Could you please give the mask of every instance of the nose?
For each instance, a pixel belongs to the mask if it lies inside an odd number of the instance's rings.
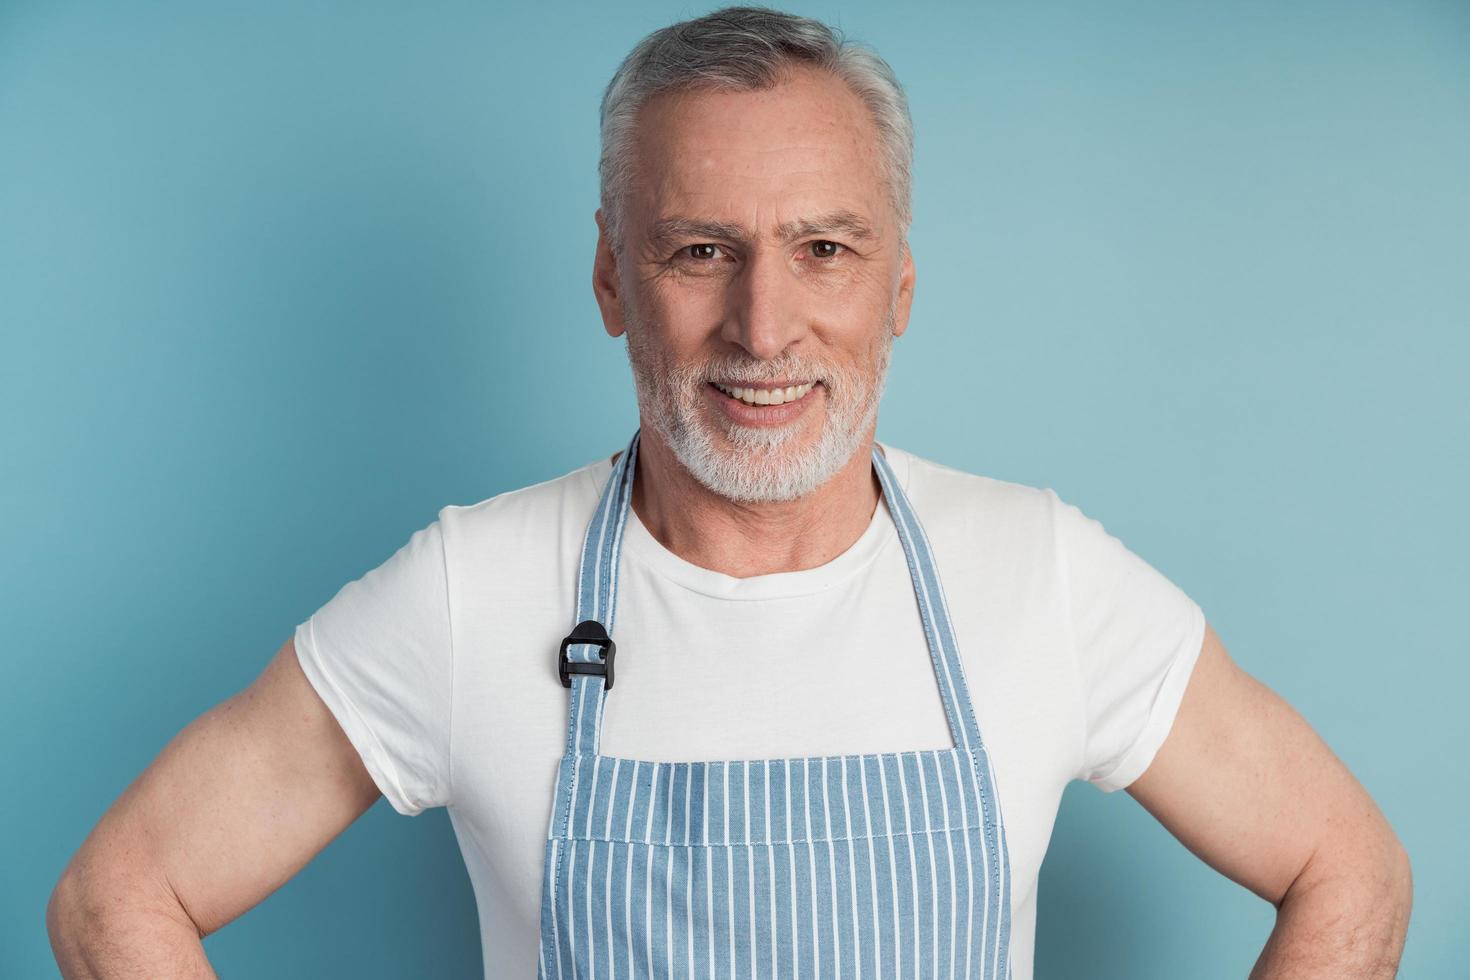
[[[806,334],[808,327],[801,301],[800,284],[786,265],[779,251],[768,252],[758,248],[752,250],[740,274],[731,280],[727,309],[721,333],[723,339],[741,346],[754,357],[763,360],[773,359]]]

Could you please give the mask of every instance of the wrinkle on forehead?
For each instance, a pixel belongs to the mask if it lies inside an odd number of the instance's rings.
[[[745,228],[786,238],[792,224],[841,210],[864,216],[870,229],[887,226],[892,201],[879,132],[866,105],[840,78],[809,68],[790,75],[787,81],[770,89],[739,91],[702,88],[659,95],[644,106],[631,189],[642,213],[654,221],[677,216],[733,224],[766,217],[772,227],[762,228],[758,219]]]

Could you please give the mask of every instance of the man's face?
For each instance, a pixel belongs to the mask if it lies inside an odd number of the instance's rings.
[[[623,246],[616,260],[601,240],[594,280],[607,329],[615,336],[626,331],[642,418],[700,482],[726,498],[745,501],[789,500],[805,495],[829,480],[871,437],[893,337],[906,327],[914,277],[882,168],[878,132],[863,102],[838,79],[811,69],[795,69],[774,89],[752,92],[693,91],[660,96],[646,104],[638,120],[633,178],[623,200]]]

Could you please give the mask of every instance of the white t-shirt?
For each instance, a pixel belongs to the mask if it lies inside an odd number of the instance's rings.
[[[543,853],[557,764],[567,745],[567,695],[555,667],[557,647],[572,625],[579,547],[612,464],[607,457],[556,479],[465,506],[449,506],[382,565],[344,587],[294,633],[299,661],[394,809],[412,816],[427,807],[447,806],[477,899],[486,977],[534,976],[537,960]],[[957,471],[880,443],[927,532],[946,592],[981,732],[992,760],[1007,832],[1012,873],[1012,944],[1015,980],[1032,977],[1037,877],[1065,784],[1079,778],[1113,792],[1142,775],[1168,733],[1202,643],[1206,617],[1186,594],[1055,492]],[[616,683],[606,702],[601,752],[615,756],[666,761],[852,754],[953,746],[901,545],[886,506],[880,502],[867,529],[847,551],[819,568],[739,579],[693,565],[663,548],[631,512],[626,526],[618,600]]]

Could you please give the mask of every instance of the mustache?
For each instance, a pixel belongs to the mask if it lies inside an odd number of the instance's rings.
[[[672,372],[671,379],[690,386],[713,382],[754,385],[781,381],[792,383],[819,382],[829,386],[833,379],[843,377],[847,372],[840,368],[808,358],[796,357],[781,357],[770,360],[760,360],[745,358],[720,358],[693,365],[687,365]]]

